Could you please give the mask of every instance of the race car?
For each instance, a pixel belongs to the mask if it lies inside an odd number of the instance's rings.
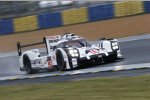
[[[88,64],[97,63],[97,62],[101,63],[105,62],[104,63],[116,61],[118,59],[122,58],[122,55],[120,50],[119,43],[117,39],[106,39],[104,38],[99,40],[99,42],[97,45],[93,45],[86,39],[80,36],[78,36],[73,33],[66,33],[62,35],[60,35],[48,36],[44,37],[42,42],[29,44],[21,45],[19,41],[17,44],[17,48],[19,57],[20,67],[20,69],[21,71],[25,71],[29,74],[35,73],[37,70],[46,69],[57,69],[61,71],[67,70],[70,69],[74,69],[78,67],[81,67],[88,63]],[[36,49],[28,50],[22,53],[22,48],[30,46],[38,45],[40,44],[45,44],[47,55],[45,56],[41,56],[39,49]]]

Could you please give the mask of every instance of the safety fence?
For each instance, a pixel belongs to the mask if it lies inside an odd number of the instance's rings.
[[[17,32],[21,32],[34,30],[48,28],[56,27],[66,25],[76,24],[85,22],[89,22],[101,20],[114,18],[117,17],[122,17],[126,16],[139,14],[150,13],[150,1],[121,1],[123,2],[118,2],[102,4],[88,7],[84,7],[73,9],[66,10],[61,12],[47,13],[42,13],[38,15],[27,16],[23,17],[10,19],[4,20],[0,20],[0,35],[5,34],[9,34]]]

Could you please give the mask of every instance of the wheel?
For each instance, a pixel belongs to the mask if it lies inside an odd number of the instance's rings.
[[[58,70],[63,71],[66,69],[66,62],[64,60],[63,53],[62,55],[61,51],[58,50],[56,53],[56,57],[58,68]]]
[[[25,54],[23,57],[23,61],[24,67],[28,75],[29,74],[33,74],[34,72],[34,71],[31,66],[31,62],[28,56],[28,55]]]

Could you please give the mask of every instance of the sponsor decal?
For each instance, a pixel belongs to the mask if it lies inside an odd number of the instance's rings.
[[[92,49],[94,50],[90,50],[90,53],[94,54],[98,54],[98,50],[96,49]]]
[[[48,68],[52,68],[53,66],[52,61],[50,57],[47,58]]]
[[[60,38],[60,36],[58,35],[54,36],[49,36],[45,37],[50,41],[48,42],[57,42]]]
[[[38,64],[42,64],[42,63],[41,59],[37,59],[35,60],[31,60],[31,64],[35,65]]]

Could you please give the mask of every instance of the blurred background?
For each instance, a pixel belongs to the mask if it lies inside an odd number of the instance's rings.
[[[17,17],[26,16],[30,15],[43,13],[46,12],[52,12],[61,11],[67,9],[74,8],[85,7],[93,5],[97,5],[99,4],[113,2],[111,1],[83,1],[85,0],[81,1],[76,1],[70,0],[72,1],[67,0],[65,1],[0,1],[0,19],[4,19]]]
[[[117,2],[113,1],[83,1],[79,0],[79,1],[68,0],[64,0],[62,1],[0,1],[0,35],[13,33],[20,32],[30,31],[48,28],[58,27],[67,25],[78,24],[88,22],[97,21],[119,17],[121,17],[140,14],[149,13],[150,11],[150,1],[121,1]]]

